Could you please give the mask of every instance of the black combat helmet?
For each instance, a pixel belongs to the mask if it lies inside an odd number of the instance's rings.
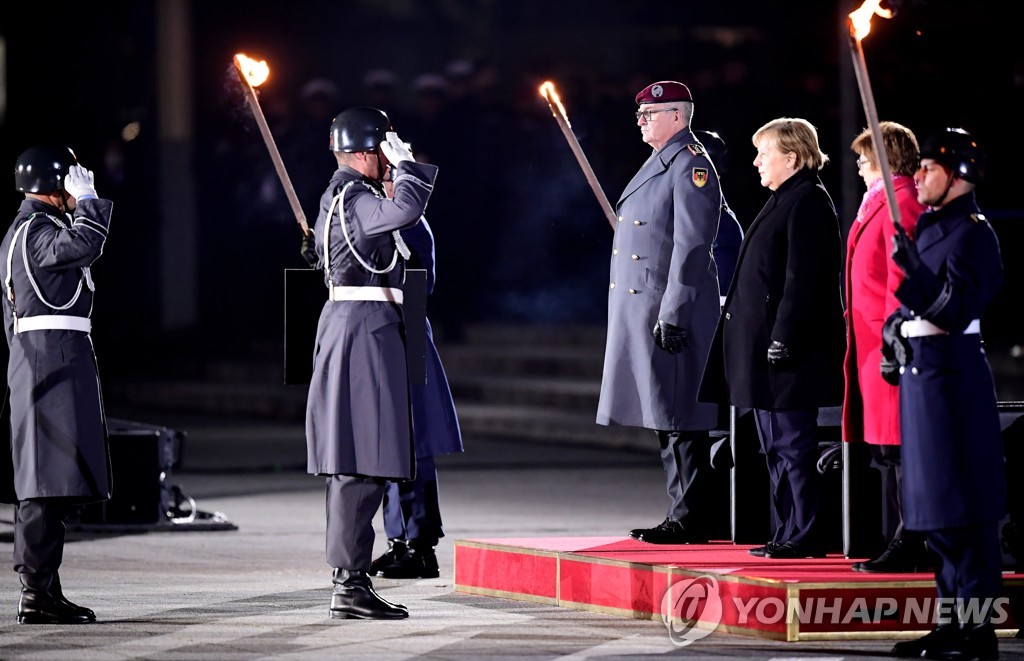
[[[979,143],[970,133],[960,128],[948,128],[930,137],[923,145],[919,157],[931,159],[950,170],[960,177],[969,182],[977,184],[984,178],[985,166],[985,154]]]
[[[387,115],[381,110],[370,107],[356,107],[344,111],[335,117],[331,125],[330,150],[350,153],[375,150],[385,139],[385,133],[391,129],[391,124]]]
[[[68,147],[60,145],[37,145],[27,149],[17,158],[15,168],[15,184],[17,190],[24,193],[47,194],[63,190],[64,177],[68,174],[71,165],[77,164],[77,158]]]
[[[703,145],[719,176],[725,173],[727,163],[727,145],[718,133],[710,131],[693,131],[694,134]]]

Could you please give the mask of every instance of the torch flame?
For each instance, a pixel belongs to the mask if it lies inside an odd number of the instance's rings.
[[[266,81],[269,76],[269,67],[265,61],[259,61],[252,59],[241,53],[237,53],[235,56],[236,65],[247,81],[254,88]]]
[[[540,93],[548,102],[554,112],[556,106],[562,118],[571,129],[566,111],[555,88],[554,83],[550,81],[545,81],[539,88]]]
[[[862,40],[870,31],[872,15],[877,15],[887,19],[892,18],[893,12],[888,9],[882,9],[880,6],[881,0],[865,0],[857,10],[849,14],[850,24],[853,31],[853,36],[858,40]]]

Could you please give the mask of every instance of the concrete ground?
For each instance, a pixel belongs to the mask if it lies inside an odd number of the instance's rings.
[[[65,592],[72,600],[95,609],[99,623],[82,626],[35,626],[15,624],[19,582],[13,572],[0,573],[0,659],[118,660],[123,659],[327,659],[343,657],[468,659],[681,656],[727,659],[843,658],[885,656],[893,640],[783,644],[717,632],[682,649],[672,643],[663,624],[453,592],[452,540],[485,537],[619,535],[633,527],[660,522],[665,505],[660,464],[653,445],[649,453],[466,438],[467,453],[439,460],[446,537],[438,549],[442,575],[435,580],[374,580],[384,597],[407,605],[412,616],[397,622],[329,620],[330,570],[324,560],[324,500],[322,480],[303,473],[304,451],[301,426],[241,420],[134,418],[190,432],[181,468],[168,476],[205,512],[219,512],[238,527],[237,531],[181,530],[135,534],[73,533],[61,573]],[[0,554],[11,557],[10,507],[0,508]],[[1024,658],[1024,640],[1001,640],[1001,658]],[[387,544],[378,516],[377,553]]]

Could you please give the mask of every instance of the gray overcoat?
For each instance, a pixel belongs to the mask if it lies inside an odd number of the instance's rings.
[[[93,301],[92,280],[88,268],[101,255],[109,227],[113,202],[101,199],[80,200],[72,216],[37,200],[26,199],[0,246],[4,284],[3,308],[5,332],[10,352],[7,373],[11,411],[12,454],[17,499],[68,497],[84,503],[108,499],[111,488],[106,428],[96,361],[89,333],[81,330],[49,329],[13,331],[15,309],[19,319],[50,315],[89,318]]]
[[[306,417],[308,473],[323,475],[355,475],[408,480],[413,474],[409,387],[400,306],[388,301],[326,301],[317,329]],[[397,165],[393,199],[386,199],[376,183],[365,180],[358,172],[343,166],[337,170],[321,200],[319,214],[315,227],[316,249],[325,272],[325,282],[341,286],[400,287],[404,268],[401,256],[395,262],[396,244],[392,232],[416,224],[424,212],[438,168],[409,161]],[[325,233],[330,232],[329,264],[324,264]]]
[[[696,394],[720,311],[717,271],[711,248],[717,233],[722,202],[719,179],[703,148],[688,127],[675,135],[646,161],[624,190],[617,204],[617,220],[610,270],[607,341],[597,423],[679,431],[713,429],[717,420],[717,405],[697,402]],[[674,356],[655,346],[652,330],[659,319],[687,330],[690,345]]]

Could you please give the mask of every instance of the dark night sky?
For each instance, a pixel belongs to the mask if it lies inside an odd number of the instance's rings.
[[[194,336],[223,351],[246,346],[245,338],[273,342],[280,338],[280,270],[300,267],[297,233],[262,142],[225,75],[234,51],[269,60],[274,73],[260,96],[311,223],[316,216],[315,201],[334,166],[325,146],[330,116],[347,106],[379,103],[362,84],[367,72],[384,67],[396,75],[395,95],[386,108],[400,133],[442,168],[428,214],[438,240],[438,290],[431,308],[443,327],[467,320],[602,322],[610,236],[598,206],[536,88],[546,78],[557,83],[578,136],[612,202],[646,155],[632,116],[634,93],[653,80],[676,79],[689,84],[696,100],[695,129],[718,130],[731,146],[723,188],[746,226],[767,197],[757,182],[750,136],[760,125],[778,116],[802,116],[816,125],[831,162],[821,174],[848,226],[863,191],[847,144],[865,124],[840,19],[860,2],[678,2],[449,0],[373,2],[281,2],[220,0],[191,3],[194,172],[198,196],[201,316]],[[48,4],[37,9],[2,4],[0,32],[5,44],[6,110],[0,121],[0,162],[11,164],[22,149],[37,141],[58,139],[74,147],[82,162],[97,171],[99,192],[116,201],[113,231],[98,272],[97,309],[159,338],[155,298],[160,290],[158,226],[176,219],[160,216],[153,204],[156,188],[176,183],[153,172],[157,153],[156,0]],[[906,1],[893,21],[876,20],[864,47],[881,118],[904,122],[922,138],[948,124],[973,130],[990,149],[990,175],[978,196],[999,231],[1012,290],[1023,280],[1007,256],[1015,251],[1024,214],[1017,183],[1024,63],[1018,44],[1019,9],[996,7],[1008,2]],[[439,72],[460,58],[492,73],[493,84],[431,126],[418,113],[411,84],[420,73]],[[335,82],[340,94],[326,118],[302,116],[301,87],[315,77]],[[993,312],[992,339],[1010,341],[1015,335],[1005,305]],[[142,128],[137,140],[124,143],[119,132],[133,120]],[[20,197],[12,187],[1,196],[12,218]],[[240,281],[260,295],[238,295]]]

